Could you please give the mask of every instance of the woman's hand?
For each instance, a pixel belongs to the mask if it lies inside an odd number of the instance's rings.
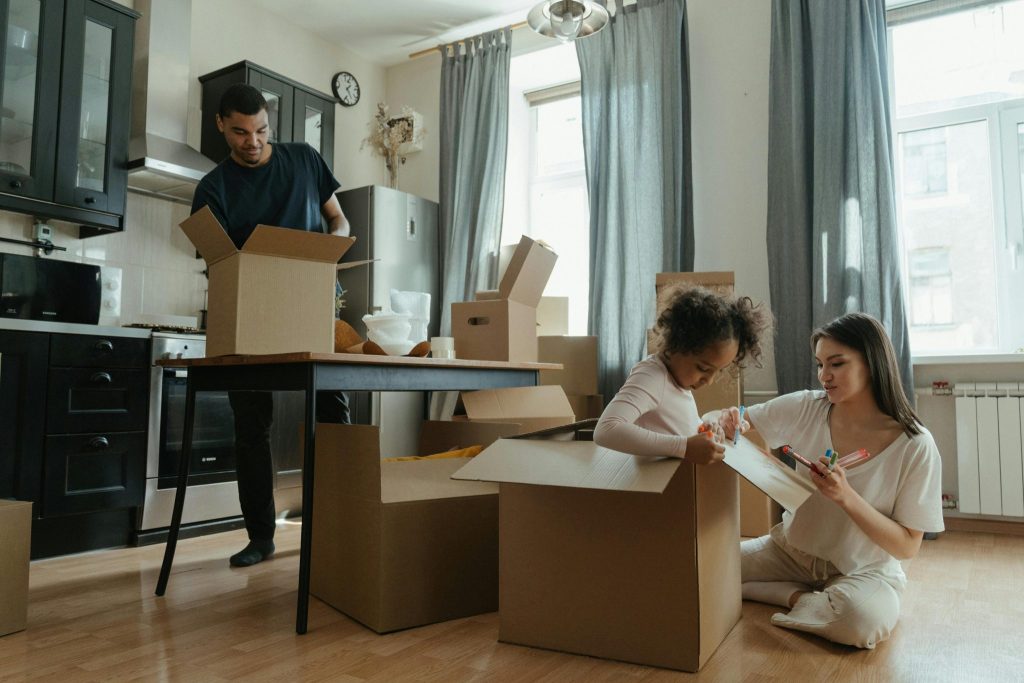
[[[739,410],[736,406],[723,410],[719,413],[718,422],[725,434],[726,438],[730,441],[734,440],[735,431],[738,425],[740,430],[740,434],[747,432],[751,427],[750,423],[745,419],[741,420]]]
[[[724,446],[715,440],[712,433],[699,433],[688,438],[684,459],[695,464],[706,465],[721,461],[724,457]]]
[[[848,483],[844,469],[836,463],[832,471],[828,469],[828,459],[822,456],[814,469],[809,473],[812,482],[818,491],[844,509],[853,497],[858,495]]]

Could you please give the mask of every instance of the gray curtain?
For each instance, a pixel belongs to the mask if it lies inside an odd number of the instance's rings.
[[[896,223],[884,0],[772,0],[767,238],[771,301],[777,320],[775,359],[779,393],[819,386],[808,340],[811,330],[845,313],[859,310],[879,318],[890,334],[898,356],[903,383],[909,399],[914,401],[911,356],[901,287],[899,242]]]
[[[608,9],[614,13],[610,25],[595,35],[576,41],[581,73],[582,123],[589,197],[591,289],[589,330],[598,337],[600,391],[609,399],[618,391],[632,366],[646,354],[646,329],[653,325],[655,273],[693,270],[693,234],[689,95],[684,4],[682,0],[642,0],[623,8],[621,0],[613,0]]]
[[[496,277],[496,257],[502,221],[507,144],[510,52],[511,30],[506,28],[442,47],[440,104],[440,197],[439,216],[442,284],[441,315],[441,334],[450,334],[450,306],[452,302],[471,300],[475,290],[491,287]]]

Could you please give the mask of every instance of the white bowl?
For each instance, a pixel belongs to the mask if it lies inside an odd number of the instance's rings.
[[[391,343],[377,343],[388,355],[397,356],[403,356],[409,353],[415,344],[411,341],[406,340],[406,341]]]
[[[368,330],[368,335],[371,339],[375,337],[393,340],[404,340],[408,339],[411,328],[408,314],[382,313],[374,315],[364,315],[362,319]]]

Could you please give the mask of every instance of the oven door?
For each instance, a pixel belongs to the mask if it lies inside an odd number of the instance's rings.
[[[227,392],[196,392],[196,398],[189,482],[190,486],[235,481],[234,419]],[[186,372],[168,368],[163,370],[159,449],[158,489],[172,489],[176,487],[184,424],[187,377]]]

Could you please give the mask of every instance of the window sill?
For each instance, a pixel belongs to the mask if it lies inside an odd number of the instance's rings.
[[[920,356],[912,356],[912,362],[914,366],[937,365],[967,365],[990,364],[1024,364],[1024,353],[985,353],[983,354],[975,354]]]

